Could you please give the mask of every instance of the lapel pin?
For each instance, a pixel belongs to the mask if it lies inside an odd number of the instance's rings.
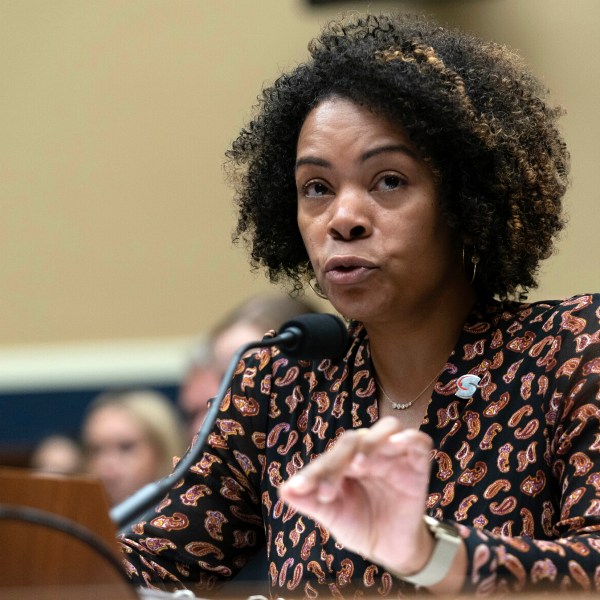
[[[481,379],[479,376],[471,374],[461,375],[457,380],[457,390],[455,393],[455,395],[461,398],[466,399],[472,397],[476,390]]]

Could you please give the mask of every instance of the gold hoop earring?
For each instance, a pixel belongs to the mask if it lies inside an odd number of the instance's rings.
[[[327,300],[327,297],[322,290],[317,280],[315,278],[314,282],[314,284],[312,280],[307,281],[309,286],[315,294],[317,296],[322,299]]]

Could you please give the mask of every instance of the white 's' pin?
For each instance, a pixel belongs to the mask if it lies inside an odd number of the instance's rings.
[[[481,379],[479,376],[471,374],[466,374],[458,378],[457,383],[457,390],[455,395],[461,398],[466,399],[472,397],[476,390]]]

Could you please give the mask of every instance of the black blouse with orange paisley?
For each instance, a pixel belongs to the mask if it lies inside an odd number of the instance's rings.
[[[600,578],[600,296],[583,295],[566,300],[530,304],[496,303],[475,306],[437,383],[421,428],[435,440],[427,513],[457,525],[468,547],[469,569],[464,591],[483,594],[524,589],[599,590]],[[336,543],[326,530],[278,500],[277,487],[310,460],[328,449],[345,430],[371,426],[378,418],[378,404],[367,335],[361,324],[351,327],[351,344],[344,358],[313,363],[293,360],[270,348],[241,361],[202,459],[147,518],[122,537],[126,568],[134,582],[145,586],[160,585],[188,587],[202,596],[240,569],[256,549],[266,544],[272,595],[316,597],[401,596],[412,593],[412,587]],[[464,400],[456,395],[458,377],[471,373],[481,378],[473,396]]]

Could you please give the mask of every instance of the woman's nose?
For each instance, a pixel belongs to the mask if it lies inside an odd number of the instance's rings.
[[[330,235],[336,239],[341,239],[346,241],[366,237],[372,232],[372,226],[367,195],[353,188],[338,192],[334,201],[331,205],[331,216],[328,225],[328,231]]]

